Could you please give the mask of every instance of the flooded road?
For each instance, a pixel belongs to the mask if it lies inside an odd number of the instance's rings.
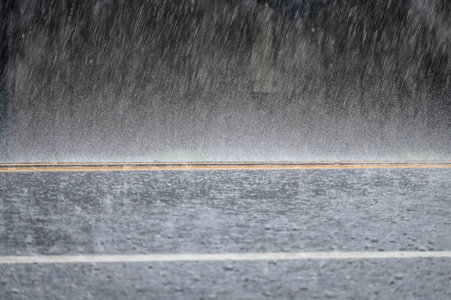
[[[184,298],[197,299],[220,298],[296,298],[439,299],[447,299],[451,296],[450,281],[451,259],[448,253],[451,249],[451,195],[451,168],[409,169],[217,170],[80,172],[22,172],[0,173],[1,216],[0,221],[0,299],[103,298]],[[6,256],[37,257],[58,257],[103,256],[121,255],[121,259],[112,258],[110,262],[72,262],[68,259],[49,263],[5,263]],[[207,261],[198,258],[208,254],[226,255],[232,253],[240,254],[301,253],[307,257],[284,260],[277,256],[260,260],[214,259]],[[135,263],[123,258],[133,255],[162,255],[195,255],[190,261],[160,261],[150,258]],[[331,259],[334,253],[359,253],[387,253],[385,258],[355,258]],[[392,253],[442,253],[439,257],[403,258]],[[326,253],[326,257],[314,259],[316,252]]]

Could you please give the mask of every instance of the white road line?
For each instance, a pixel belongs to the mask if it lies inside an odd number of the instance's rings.
[[[289,253],[235,253],[213,254],[165,254],[133,255],[82,255],[64,256],[45,255],[37,256],[0,256],[0,264],[19,264],[42,263],[113,263],[136,262],[172,262],[195,261],[247,261],[270,260],[328,260],[333,259],[337,260],[352,259],[394,259],[417,258],[451,258],[451,251],[393,251],[391,252],[311,252]]]
[[[451,168],[451,161],[428,161],[382,162],[373,161],[363,162],[344,162],[337,161],[335,162],[200,162],[178,163],[42,163],[32,164],[28,163],[22,164],[0,164],[0,173],[7,172],[60,172],[121,171],[160,171],[215,170],[296,170],[319,169],[380,169],[431,168]]]

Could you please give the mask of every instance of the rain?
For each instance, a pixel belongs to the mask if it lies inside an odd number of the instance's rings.
[[[3,1],[2,10],[2,42],[1,160],[5,162],[174,161],[250,161],[395,160],[450,159],[451,99],[450,86],[451,4],[444,0],[363,1],[351,0],[280,1],[274,0],[218,0],[114,1],[110,0],[62,1]]]
[[[0,2],[0,299],[403,299],[451,299],[451,58],[451,0],[4,0]]]

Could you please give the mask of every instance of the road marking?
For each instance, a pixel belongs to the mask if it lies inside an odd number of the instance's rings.
[[[20,264],[43,263],[51,263],[55,264],[64,263],[108,263],[141,262],[164,262],[205,261],[248,261],[271,260],[346,260],[369,259],[390,259],[423,258],[451,258],[451,251],[393,251],[389,252],[311,252],[289,253],[235,253],[213,254],[160,254],[138,255],[92,255],[56,256],[52,255],[32,256],[0,256],[0,264]]]
[[[451,168],[451,161],[423,161],[401,162],[340,162],[335,162],[215,162],[163,163],[38,163],[34,164],[28,163],[4,164],[0,164],[0,172],[68,172],[81,171],[85,172],[92,171],[158,171],[181,170],[278,170],[282,169],[289,170],[320,169],[379,169],[402,168]]]

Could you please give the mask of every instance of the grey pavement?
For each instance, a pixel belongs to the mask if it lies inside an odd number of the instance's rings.
[[[46,172],[0,173],[0,255],[38,255],[223,253],[341,251],[451,251],[451,169],[381,169],[343,170],[158,171],[106,172]],[[39,264],[0,264],[0,299],[207,299],[211,298],[236,299],[286,298],[291,299],[451,299],[451,258],[395,259],[340,260],[188,262]]]

